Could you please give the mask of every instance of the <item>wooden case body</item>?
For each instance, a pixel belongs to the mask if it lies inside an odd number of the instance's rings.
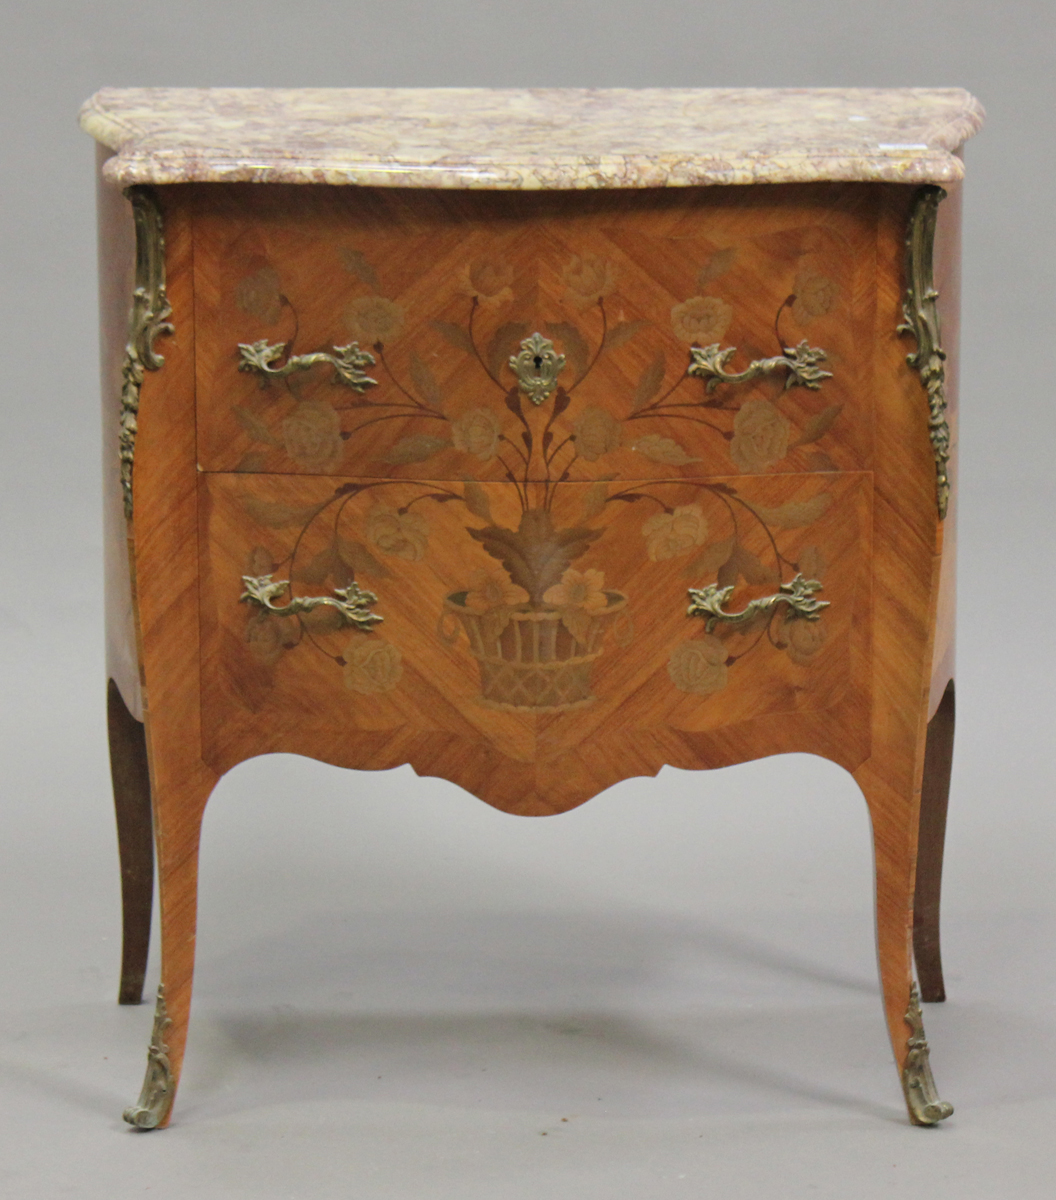
[[[623,778],[654,774],[665,764],[710,769],[781,752],[815,752],[853,771],[869,803],[876,838],[879,946],[888,1023],[900,1067],[908,1054],[909,939],[926,726],[953,674],[953,512],[940,522],[926,399],[900,326],[905,289],[905,239],[915,188],[860,183],[537,194],[208,184],[158,187],[174,334],[158,343],[167,361],[142,383],[128,562],[116,474],[107,462],[111,673],[130,710],[146,719],[164,924],[193,932],[194,866],[202,809],[218,776],[252,755],[285,750],[353,768],[411,767],[455,782],[502,810],[531,816],[567,810]],[[732,585],[727,611],[775,594],[797,574],[820,582],[821,621],[791,620],[785,604],[745,628],[687,616],[688,588]],[[368,632],[344,626],[325,605],[302,619],[241,601],[245,577],[292,581],[275,603],[330,595],[354,581],[374,593],[381,623]],[[819,387],[792,386],[780,365],[742,383],[687,376],[694,347],[734,348],[726,372],[791,354],[801,342],[826,352]],[[280,356],[338,353],[353,341],[374,358],[362,391],[344,385],[325,362],[276,380],[246,368],[239,346],[281,345]],[[946,392],[955,429],[958,195],[941,204],[935,265],[949,362]],[[106,328],[119,324],[130,242],[122,197],[104,187],[101,200]],[[165,987],[174,1023],[169,1052],[178,1074],[189,1005],[194,938],[165,941]],[[565,358],[554,390],[536,407],[508,364],[534,332]],[[108,406],[121,349],[114,334],[103,343]]]

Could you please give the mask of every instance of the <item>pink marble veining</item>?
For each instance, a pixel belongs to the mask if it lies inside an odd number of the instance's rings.
[[[947,183],[964,176],[957,149],[980,128],[984,114],[980,103],[962,89],[359,89],[105,88],[81,108],[81,127],[114,152],[103,173],[113,183],[251,182],[538,190],[869,180],[908,183]]]

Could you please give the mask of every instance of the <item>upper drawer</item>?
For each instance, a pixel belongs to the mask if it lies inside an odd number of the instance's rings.
[[[199,463],[207,470],[405,478],[512,480],[678,477],[869,469],[876,271],[874,186],[833,185],[537,194],[236,185],[200,187],[195,194],[194,251]],[[533,344],[519,373],[510,362],[535,333],[546,341]]]

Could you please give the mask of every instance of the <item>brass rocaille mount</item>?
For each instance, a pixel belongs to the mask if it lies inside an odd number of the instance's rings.
[[[326,363],[334,368],[335,381],[363,394],[366,388],[376,385],[376,380],[366,375],[363,368],[373,366],[376,358],[368,352],[361,350],[357,342],[334,347],[333,352],[321,351],[286,357],[289,347],[283,343],[269,343],[266,339],[249,344],[238,344],[240,359],[239,370],[259,374],[263,383],[307,370]]]
[[[171,1107],[173,1098],[171,1066],[169,1059],[169,1048],[163,1038],[172,1022],[167,1013],[163,986],[159,986],[151,1041],[148,1050],[148,1064],[140,1096],[136,1104],[124,1110],[123,1119],[141,1131],[155,1129],[164,1121]]]
[[[910,1115],[914,1123],[921,1125],[933,1125],[953,1115],[953,1105],[939,1098],[930,1065],[930,1052],[924,1032],[918,987],[914,981],[911,988],[909,1005],[904,1019],[910,1030],[907,1056],[902,1073],[902,1083]]]
[[[517,354],[509,358],[508,366],[517,378],[521,389],[533,404],[540,405],[553,393],[557,386],[557,377],[566,364],[566,356],[557,353],[550,340],[536,332],[520,343],[520,348]]]
[[[941,346],[940,321],[937,306],[938,293],[934,287],[933,270],[934,246],[938,206],[947,194],[941,187],[929,186],[918,191],[911,214],[906,242],[906,295],[903,306],[903,322],[896,327],[899,334],[912,334],[918,348],[907,356],[908,363],[918,371],[927,394],[929,432],[936,465],[936,492],[939,517],[943,520],[947,514],[950,492],[948,465],[950,454],[950,436],[945,389],[945,352]]]
[[[795,386],[802,386],[818,391],[823,380],[832,377],[832,373],[824,370],[818,364],[826,360],[826,352],[819,348],[811,348],[804,339],[794,347],[786,348],[783,355],[752,361],[742,372],[726,372],[726,364],[737,352],[736,347],[721,348],[720,342],[703,347],[694,346],[689,350],[692,362],[687,371],[688,375],[705,379],[707,391],[713,391],[719,383],[742,383],[779,372],[786,371],[785,390]]]
[[[172,314],[165,288],[165,250],[162,215],[156,198],[150,188],[135,186],[124,192],[132,207],[136,242],[134,287],[128,340],[123,361],[119,445],[120,471],[125,515],[130,521],[133,511],[133,471],[141,385],[146,370],[157,371],[165,360],[153,349],[157,336],[174,334],[174,326],[166,319]]]
[[[374,625],[385,618],[370,611],[370,605],[378,601],[375,593],[361,589],[354,581],[345,588],[335,588],[333,596],[305,597],[293,597],[284,605],[274,603],[275,599],[285,593],[289,587],[289,580],[273,581],[270,574],[258,577],[243,576],[242,581],[245,589],[240,598],[242,602],[254,604],[268,612],[284,617],[307,612],[322,606],[332,607],[340,613],[346,624],[369,632]]]
[[[814,594],[823,588],[819,581],[805,579],[798,573],[791,581],[780,585],[779,593],[750,601],[744,609],[737,613],[728,613],[721,608],[734,590],[733,585],[721,588],[713,584],[700,589],[689,589],[690,604],[687,610],[687,616],[700,616],[706,619],[706,631],[711,633],[718,622],[733,625],[745,625],[763,615],[772,614],[778,605],[786,604],[795,618],[818,620],[823,609],[829,606],[829,602],[815,599]]]

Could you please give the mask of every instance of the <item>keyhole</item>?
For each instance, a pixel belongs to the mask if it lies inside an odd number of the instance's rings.
[[[533,360],[537,375],[541,370],[543,364],[543,360],[541,356],[536,355]]]

